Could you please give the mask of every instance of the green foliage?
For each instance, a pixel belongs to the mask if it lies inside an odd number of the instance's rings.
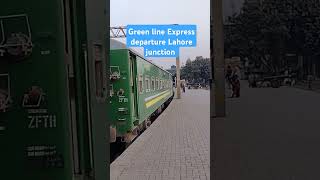
[[[225,27],[225,51],[226,56],[233,56],[248,57],[250,61],[255,61],[263,64],[271,71],[275,71],[279,68],[281,59],[284,57],[285,53],[291,52],[305,56],[314,56],[319,55],[320,41],[320,1],[314,0],[304,1],[306,0],[265,0],[260,3],[253,4],[245,1],[244,5],[240,14],[229,17],[229,23],[232,24]]]
[[[184,79],[191,83],[209,83],[210,75],[210,59],[208,58],[203,58],[202,56],[198,56],[192,62],[189,58],[186,62],[186,65],[181,68],[181,79]]]

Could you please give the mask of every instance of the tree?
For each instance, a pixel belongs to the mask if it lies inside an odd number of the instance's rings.
[[[183,78],[188,80],[192,79],[193,75],[192,74],[192,62],[190,58],[188,58],[187,62],[186,60],[186,65],[181,68],[181,77],[183,77]]]
[[[319,40],[320,36],[320,1],[314,0],[307,1],[303,0],[265,0],[260,4],[252,4],[245,1],[243,8],[240,14],[230,17],[228,22],[232,24],[226,32],[225,41],[226,55],[240,55],[240,57],[248,57],[249,60],[261,63],[272,72],[278,72],[282,65],[282,60],[288,51],[305,56],[320,56],[319,52],[320,44]]]
[[[185,79],[190,82],[193,83],[209,83],[210,75],[210,59],[208,58],[203,58],[202,56],[198,56],[192,62],[189,58],[186,62],[186,65],[181,68],[181,79]]]

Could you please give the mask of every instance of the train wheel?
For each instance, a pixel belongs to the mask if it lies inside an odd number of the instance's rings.
[[[146,129],[151,125],[151,123],[149,119],[148,119],[144,121],[143,124],[143,128]],[[149,124],[149,122],[150,122],[150,123]]]
[[[152,122],[150,120],[147,122],[147,126],[150,127]]]
[[[137,131],[139,136],[141,133],[142,135],[142,131],[143,132],[145,128],[144,127],[144,121],[143,123],[139,125]]]
[[[125,149],[127,149],[132,143],[133,142],[128,142],[130,143],[125,143],[124,147],[125,145]]]

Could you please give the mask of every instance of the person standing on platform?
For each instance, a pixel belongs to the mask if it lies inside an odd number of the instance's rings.
[[[185,85],[182,83],[181,85],[183,92],[184,94],[185,92]]]
[[[312,85],[313,77],[311,74],[307,76],[308,84],[308,89],[311,90],[312,89]]]
[[[229,89],[231,89],[231,88],[232,84],[231,86],[232,82],[231,84],[232,78],[232,73],[233,71],[230,65],[227,66],[226,75],[226,79],[228,86]]]
[[[238,97],[236,98],[240,97],[240,82],[239,78],[237,74],[235,74],[232,79],[232,88],[233,92],[232,94],[232,98],[234,97]]]

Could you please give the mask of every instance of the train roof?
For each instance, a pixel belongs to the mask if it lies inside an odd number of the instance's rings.
[[[166,70],[162,68],[150,61],[147,61],[147,59],[145,58],[139,53],[135,50],[131,48],[127,48],[126,44],[122,42],[112,39],[110,39],[110,50],[122,49],[126,49],[129,50],[141,58],[150,63],[162,70],[166,72],[172,76],[172,74]]]

